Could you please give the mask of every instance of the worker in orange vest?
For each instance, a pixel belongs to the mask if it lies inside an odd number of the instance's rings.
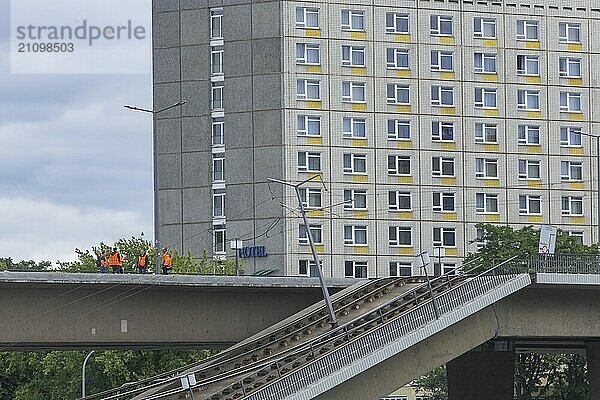
[[[161,260],[163,274],[167,275],[168,271],[172,270],[172,258],[171,254],[167,251],[167,248],[163,248],[162,251],[162,262]]]
[[[139,255],[138,258],[137,265],[138,273],[141,274],[146,274],[147,270],[148,260],[148,256],[145,250],[141,250]]]
[[[123,274],[123,258],[118,251],[119,250],[115,247],[114,247],[109,257],[109,265],[110,265],[112,269],[112,273],[121,274]]]

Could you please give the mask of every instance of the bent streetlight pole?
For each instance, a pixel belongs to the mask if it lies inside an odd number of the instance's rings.
[[[86,365],[88,360],[95,352],[95,350],[91,350],[85,358],[83,363],[82,370],[82,399],[86,399],[86,374],[85,376]]]
[[[158,182],[158,168],[157,166],[158,160],[157,131],[156,124],[157,120],[156,118],[158,113],[186,104],[188,102],[180,101],[176,103],[156,111],[128,105],[124,105],[123,107],[129,110],[149,113],[153,114],[153,186],[154,194],[153,198],[154,204],[154,242],[156,251],[155,260],[155,274],[157,275],[162,273],[160,266],[160,251],[161,251],[159,235],[160,222],[159,217],[159,209],[158,205],[159,201]]]
[[[295,185],[284,181],[268,178],[268,181],[279,183],[288,186],[293,187],[295,191],[304,223],[315,264],[315,265],[323,294],[324,299],[330,318],[330,323],[334,328],[338,322],[334,312],[327,286],[325,284],[322,270],[312,235],[306,215],[306,211],[303,204],[300,193],[299,188],[302,185],[320,175],[316,175]]]

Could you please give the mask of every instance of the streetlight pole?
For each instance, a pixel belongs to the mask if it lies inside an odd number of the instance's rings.
[[[334,328],[338,323],[331,301],[327,286],[325,284],[322,270],[310,228],[306,215],[306,211],[300,195],[299,187],[305,183],[310,181],[321,175],[315,175],[297,184],[294,184],[276,179],[268,178],[268,181],[277,183],[294,188],[304,223],[315,264],[324,298],[330,319],[330,323]]]
[[[95,352],[95,350],[91,350],[87,355],[84,360],[82,368],[82,399],[85,399],[86,395],[86,374],[85,376],[86,365],[88,360]]]
[[[158,180],[158,157],[157,134],[156,121],[157,123],[157,114],[188,103],[184,101],[180,101],[176,103],[156,111],[128,105],[124,105],[123,107],[129,110],[150,113],[153,115],[153,179],[154,201],[154,241],[156,251],[155,262],[155,274],[161,274],[162,272],[160,268],[160,253],[161,249],[160,244],[160,234],[159,232],[160,228],[159,209],[158,205],[159,201]]]

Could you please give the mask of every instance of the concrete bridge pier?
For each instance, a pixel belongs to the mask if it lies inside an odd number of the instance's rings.
[[[590,383],[590,400],[600,400],[600,342],[586,342],[586,352],[588,372],[588,379]]]
[[[512,399],[514,394],[514,351],[470,351],[447,363],[448,387],[449,400],[501,400]]]

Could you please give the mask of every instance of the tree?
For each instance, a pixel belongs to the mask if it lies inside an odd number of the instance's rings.
[[[446,365],[439,367],[429,373],[424,375],[415,381],[415,384],[422,390],[428,393],[433,400],[446,400],[448,397],[448,385]]]

